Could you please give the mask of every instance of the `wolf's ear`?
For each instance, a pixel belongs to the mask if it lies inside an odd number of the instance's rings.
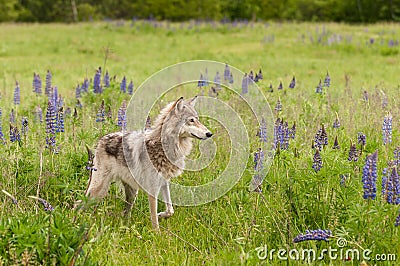
[[[190,100],[188,104],[193,107],[195,106],[197,100],[197,96],[194,97]]]
[[[184,104],[183,97],[181,97],[175,102],[174,106],[175,104],[175,110],[179,112],[180,111],[183,109]]]

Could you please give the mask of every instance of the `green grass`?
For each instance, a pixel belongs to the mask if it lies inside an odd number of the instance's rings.
[[[337,248],[336,238],[327,243],[310,241],[297,244],[291,243],[294,237],[308,229],[331,229],[335,237],[345,237],[349,248],[370,249],[375,254],[400,254],[399,231],[394,225],[399,208],[383,201],[380,189],[382,170],[393,157],[393,151],[399,144],[399,47],[388,47],[387,41],[399,39],[399,26],[395,24],[352,26],[341,24],[315,24],[275,23],[236,27],[221,25],[215,28],[205,24],[188,29],[189,23],[165,25],[160,29],[140,22],[132,28],[128,22],[122,27],[113,23],[63,24],[0,24],[0,107],[3,111],[2,124],[7,141],[0,149],[4,159],[0,161],[0,187],[20,200],[17,206],[5,194],[0,193],[0,264],[21,264],[25,261],[35,264],[69,264],[74,257],[77,264],[121,265],[151,264],[198,265],[276,264],[279,260],[258,260],[256,248],[266,245],[268,249]],[[263,69],[264,79],[259,84],[273,109],[279,97],[284,109],[277,115],[291,124],[296,121],[297,134],[287,150],[276,155],[264,182],[262,195],[247,191],[253,172],[252,157],[242,178],[234,188],[216,201],[196,207],[176,207],[174,217],[161,221],[161,234],[151,230],[147,197],[140,192],[130,219],[123,219],[123,202],[117,186],[113,186],[108,197],[97,207],[78,213],[71,209],[75,201],[82,198],[88,181],[86,145],[93,147],[100,136],[119,129],[116,125],[117,111],[123,100],[129,100],[129,95],[119,93],[119,83],[123,76],[133,80],[136,88],[150,75],[169,65],[193,59],[206,59],[225,62],[244,71]],[[83,108],[78,110],[78,117],[66,116],[66,133],[57,135],[57,142],[60,146],[60,154],[50,154],[45,147],[45,124],[34,122],[34,108],[40,104],[45,116],[46,96],[35,96],[31,88],[33,72],[39,73],[44,85],[47,68],[53,72],[53,84],[57,85],[67,107],[75,107],[75,88],[86,76],[92,78],[98,66],[103,66],[107,47],[110,51],[105,67],[116,80],[102,95],[87,94],[82,97]],[[214,138],[217,145],[217,156],[208,169],[198,172],[185,172],[177,182],[192,185],[206,183],[223,170],[229,157],[227,135],[216,122],[204,121],[221,135]],[[378,150],[378,186],[377,200],[364,201],[361,177],[366,155]],[[321,153],[324,165],[318,174],[311,168],[313,153],[311,143],[322,122],[326,125],[330,144]],[[10,110],[15,107],[19,129],[22,116],[28,117],[30,131],[20,145],[8,141],[8,124]],[[356,142],[359,131],[366,133],[367,145],[358,162],[347,162],[350,141]],[[382,120],[388,110],[393,114],[393,143],[385,147],[382,142]],[[111,107],[114,117],[103,124],[94,122],[102,99]],[[36,195],[39,186],[39,195],[56,207],[53,212],[45,212],[26,196]],[[315,88],[328,70],[333,84],[324,95],[315,94]],[[13,107],[13,90],[16,79],[21,86],[21,106]],[[359,264],[359,261],[329,260],[326,256],[323,263],[344,264]],[[336,111],[340,115],[341,129],[332,129]],[[340,34],[342,42],[327,45],[327,39]],[[287,89],[294,74],[297,80],[296,89]],[[336,135],[341,146],[340,150],[331,150]],[[345,187],[339,184],[341,174],[349,175]],[[253,135],[251,153],[255,151],[258,139]],[[319,44],[315,41],[323,29],[326,33]],[[382,109],[381,102],[385,94],[389,105]],[[369,93],[369,101],[362,100],[364,89]],[[284,86],[282,92],[276,89],[281,80]],[[229,94],[221,94],[220,98],[230,101]],[[270,81],[275,89],[273,93],[268,92]],[[186,93],[199,91],[188,86]],[[374,45],[367,44],[371,38],[375,39]],[[180,97],[173,93],[166,98]]]

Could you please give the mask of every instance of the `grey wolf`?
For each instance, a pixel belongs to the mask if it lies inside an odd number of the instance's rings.
[[[185,159],[191,152],[193,139],[204,140],[211,137],[212,133],[199,121],[199,116],[194,108],[197,97],[187,100],[181,98],[168,104],[160,113],[151,129],[145,131],[117,132],[106,135],[99,140],[94,153],[93,168],[85,195],[90,198],[101,198],[105,197],[112,182],[121,181],[124,187],[126,199],[125,208],[125,213],[129,214],[140,188],[148,194],[151,220],[153,228],[159,230],[159,218],[170,218],[174,212],[171,199],[169,184],[170,179],[178,176],[182,173],[185,166]],[[165,211],[157,214],[157,199],[160,192],[166,207]]]

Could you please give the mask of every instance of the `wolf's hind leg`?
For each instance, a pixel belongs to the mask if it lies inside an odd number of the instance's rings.
[[[161,191],[163,199],[166,205],[166,210],[163,212],[158,213],[158,216],[161,218],[167,218],[171,217],[174,213],[174,211],[170,194],[169,184],[167,184],[162,187],[161,186]]]
[[[136,197],[138,193],[138,190],[134,188],[127,183],[123,182],[124,187],[125,191],[125,198],[126,196],[125,203],[125,210],[124,212],[125,216],[129,216],[130,213],[133,205],[135,201]]]

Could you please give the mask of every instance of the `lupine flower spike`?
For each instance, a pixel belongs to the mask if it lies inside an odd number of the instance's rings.
[[[131,80],[128,86],[128,93],[129,95],[133,95],[134,85],[132,80]]]
[[[318,86],[316,88],[316,93],[321,94],[323,93],[322,81],[320,79]]]
[[[299,242],[312,240],[321,241],[329,241],[329,238],[332,237],[332,233],[330,230],[326,230],[319,229],[315,230],[306,230],[306,232],[305,234],[301,234],[297,236],[293,239],[293,243],[297,243]]]
[[[248,93],[248,89],[249,81],[250,78],[248,76],[246,72],[242,80],[242,94],[244,94]]]
[[[118,111],[118,126],[122,129],[120,130],[125,130],[126,128],[126,101],[124,100],[121,106]]]
[[[102,102],[97,114],[96,115],[96,122],[104,122],[105,120],[105,107],[104,105],[105,103],[103,99]]]
[[[275,108],[274,108],[276,112],[278,112],[282,111],[282,105],[280,99],[279,97],[276,105]]]
[[[273,92],[273,87],[272,83],[270,83],[269,88],[269,92]]]
[[[261,142],[267,142],[267,127],[266,122],[264,118],[263,117],[260,124],[260,128],[257,134],[257,135],[259,138]]]
[[[375,199],[376,195],[376,191],[377,169],[377,161],[378,155],[377,150],[376,152],[372,154],[367,156],[363,171],[362,179],[364,192],[363,198],[366,199]]]
[[[328,145],[328,138],[327,133],[325,129],[324,125],[323,123],[320,129],[319,129],[314,138],[314,147],[320,150],[323,148],[321,147]]]
[[[93,80],[94,88],[94,93],[102,93],[101,80],[101,67],[99,67],[98,71],[97,69]]]
[[[42,82],[40,78],[39,74],[34,73],[34,76],[32,84],[33,88],[33,92],[34,92],[39,95],[42,94]]]
[[[20,133],[17,127],[11,124],[10,125],[10,141],[12,142],[21,141]]]
[[[51,93],[52,85],[52,75],[49,69],[48,71],[47,69],[46,80],[45,94],[49,97]]]
[[[47,132],[46,141],[46,148],[54,147],[56,144],[55,131],[56,133],[56,114],[53,106],[52,101],[48,101],[48,105],[46,115],[46,134]]]
[[[358,137],[357,135],[358,143],[359,144],[361,145],[360,151],[360,155],[361,155],[366,144],[366,135],[362,132],[358,132]]]
[[[330,87],[331,79],[328,72],[327,73],[324,80],[324,86],[329,88]]]
[[[399,213],[397,217],[396,216],[395,225],[397,228],[400,224],[400,210]]]
[[[234,82],[234,80],[232,72],[230,72],[229,80],[229,84],[233,84]]]
[[[335,149],[340,149],[340,145],[339,145],[337,136],[335,136],[335,138],[334,143],[332,148]]]
[[[104,87],[108,88],[109,86],[110,88],[110,79],[108,71],[107,70],[103,78]]]
[[[43,121],[43,112],[41,107],[40,106],[39,104],[36,108],[35,113],[35,121],[38,122],[42,123]]]
[[[283,85],[281,80],[280,83],[278,87],[278,90],[282,90],[283,89]]]
[[[230,67],[229,68],[228,64],[225,65],[224,74],[224,81],[230,81],[231,74]]]
[[[319,149],[316,149],[316,151],[313,157],[313,162],[312,167],[316,172],[320,171],[321,167],[322,169],[323,164],[322,159],[320,154]]]
[[[42,204],[44,211],[53,211],[54,209],[52,205],[50,203],[43,199],[35,196],[27,196],[30,198],[35,199],[40,203]]]
[[[124,76],[120,84],[120,89],[122,93],[126,93],[126,77]]]
[[[21,130],[23,135],[26,135],[28,131],[28,119],[26,117],[22,117],[22,121],[21,126],[22,124]]]
[[[296,80],[294,75],[289,85],[289,89],[290,87],[291,89],[295,88],[296,84]]]
[[[254,190],[252,191],[257,192],[262,192],[261,186],[262,182],[262,179],[261,172],[264,166],[263,165],[264,153],[261,148],[257,148],[259,149],[254,153],[254,167],[255,175],[253,176],[252,183]]]
[[[389,169],[391,169],[389,176],[388,173],[388,168],[385,168],[383,172],[382,183],[382,194],[387,203],[392,204],[400,204],[400,184],[399,177],[396,165],[390,165]]]
[[[219,72],[217,71],[215,76],[214,79],[214,83],[216,87],[217,88],[219,88],[217,89],[221,88],[221,78]]]
[[[385,145],[392,142],[392,116],[389,111],[386,115],[385,115],[382,127],[383,141],[384,145]]]
[[[20,103],[20,88],[18,82],[16,82],[16,86],[14,90],[14,103],[15,105],[19,105]]]
[[[249,73],[248,77],[252,80],[254,80],[254,74],[252,70],[249,72]]]
[[[333,123],[333,128],[338,129],[336,128],[340,128],[341,124],[340,125],[340,120],[337,112],[334,113],[336,113],[336,117]]]
[[[60,107],[58,110],[56,120],[57,127],[56,130],[57,133],[62,132],[64,132],[64,116],[63,107]]]
[[[76,99],[81,98],[81,88],[79,84],[78,84],[75,90],[75,95]]]
[[[350,141],[350,146],[348,160],[348,161],[352,162],[351,161],[357,162],[358,160],[359,153],[357,149],[356,144],[354,144],[351,142]]]

